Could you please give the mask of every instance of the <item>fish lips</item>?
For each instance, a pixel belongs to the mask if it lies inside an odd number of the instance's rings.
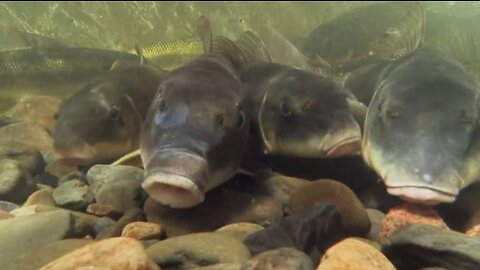
[[[60,163],[71,166],[77,166],[88,165],[92,164],[95,160],[96,154],[94,147],[88,144],[84,144],[83,146],[75,148],[69,149],[61,149],[55,146],[55,160],[59,161]]]
[[[327,157],[340,157],[350,155],[356,155],[360,154],[361,146],[361,137],[350,137],[339,142],[330,147],[327,151]]]
[[[188,208],[201,203],[204,199],[205,190],[208,183],[208,164],[206,159],[197,154],[182,150],[167,150],[156,153],[147,166],[145,178],[142,187],[152,199],[162,204],[167,205],[173,208]]]
[[[440,203],[450,203],[454,202],[458,193],[447,192],[435,189],[429,187],[413,186],[401,186],[397,187],[387,186],[387,192],[392,195],[399,197],[404,201],[418,204],[429,205],[436,205]]]

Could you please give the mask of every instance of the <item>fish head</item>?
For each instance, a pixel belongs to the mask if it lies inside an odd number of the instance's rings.
[[[109,161],[134,150],[138,145],[138,137],[140,132],[142,120],[134,103],[124,90],[125,86],[120,83],[108,82],[90,84],[63,102],[55,116],[56,120],[53,133],[54,147],[57,159],[72,165],[87,165],[101,161]]]
[[[208,85],[191,77],[168,80],[161,85],[147,115],[140,142],[141,155],[145,170],[145,178],[142,186],[152,199],[163,204],[176,208],[187,208],[202,203],[206,192],[231,178],[237,171],[246,143],[249,127],[246,109],[237,96],[228,91],[241,86],[240,81],[235,81],[231,88],[218,89],[222,84],[221,79]]]
[[[280,74],[265,84],[267,88],[258,112],[258,127],[264,146],[265,154],[312,158],[337,157],[346,155],[359,154],[361,142],[361,128],[355,117],[355,113],[366,114],[366,107],[351,96],[346,95],[343,88],[339,84],[317,75],[298,70],[292,70],[287,73]]]
[[[362,147],[363,156],[366,162],[376,171],[386,184],[389,193],[411,202],[430,205],[453,202],[461,189],[473,182],[480,171],[475,168],[480,160],[478,140],[478,123],[479,119],[478,98],[469,87],[447,79],[436,79],[436,80],[410,84],[398,81],[382,81],[372,101],[368,110]]]

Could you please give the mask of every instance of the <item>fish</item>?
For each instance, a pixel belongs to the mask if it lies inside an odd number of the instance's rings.
[[[334,157],[360,153],[361,133],[361,126],[367,110],[350,92],[338,83],[314,73],[275,63],[257,63],[242,70],[240,77],[250,95],[253,113],[252,125],[262,143],[263,152],[267,155],[276,155],[307,158]]]
[[[74,166],[83,166],[112,161],[139,148],[141,130],[145,116],[152,100],[156,93],[157,89],[167,72],[152,66],[135,64],[137,65],[119,65],[108,72],[99,75],[88,81],[69,98],[62,102],[58,111],[55,115],[55,122],[53,133],[55,156],[60,162]]]
[[[367,64],[377,60],[394,60],[416,49],[420,43],[425,25],[425,14],[421,5],[414,2],[404,3],[390,2],[359,7],[344,13],[317,27],[311,32],[302,46],[301,51],[305,56],[312,60],[319,57],[327,62],[339,73],[344,73],[352,70],[352,66],[358,67],[363,64]]]
[[[17,27],[9,26],[11,27],[4,26],[0,26],[0,37],[2,41],[0,48],[3,52],[5,50],[20,49],[36,47],[67,47],[66,44],[58,40],[42,34],[35,33],[23,31],[19,30]]]
[[[430,205],[454,202],[461,190],[478,180],[480,176],[480,138],[478,134],[480,116],[479,109],[480,85],[459,62],[431,47],[421,47],[415,51],[391,63],[377,83],[375,92],[367,111],[362,144],[362,155],[365,161],[379,176],[386,185],[388,193],[409,202]]]
[[[201,40],[197,38],[187,38],[185,39],[181,39],[157,42],[157,43],[147,46],[143,48],[143,56],[153,63],[165,69],[169,70],[174,69],[179,67],[183,64],[194,59],[199,56],[203,54],[203,49]],[[127,52],[132,54],[136,54],[136,49],[132,49]]]
[[[52,47],[35,47],[33,48],[17,49],[0,52],[0,94],[1,98],[0,107],[0,111],[4,111],[12,107],[20,97],[35,95],[48,95],[60,98],[67,98],[73,94],[83,84],[87,81],[102,73],[110,71],[112,67],[115,63],[122,63],[126,65],[140,63],[140,59],[138,55],[124,52],[90,48]]]
[[[171,71],[167,77],[161,84],[148,112],[141,132],[140,153],[144,169],[144,180],[141,186],[154,201],[175,208],[188,208],[202,203],[208,191],[229,180],[238,170],[248,137],[249,127],[249,112],[247,95],[234,66],[227,57],[213,49],[213,36],[208,19],[202,15],[197,21],[197,31],[202,41],[204,51],[203,55],[177,69]]]

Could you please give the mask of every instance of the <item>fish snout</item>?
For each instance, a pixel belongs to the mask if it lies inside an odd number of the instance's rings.
[[[359,154],[361,149],[361,138],[359,137],[352,137],[343,140],[337,143],[330,147],[327,151],[327,156],[330,157],[339,157],[348,155]]]
[[[188,208],[203,202],[205,190],[208,180],[208,165],[206,160],[202,157],[196,154],[180,151],[167,151],[167,153],[159,153],[147,163],[146,175],[142,187],[152,199],[162,204],[167,205],[173,208]]]

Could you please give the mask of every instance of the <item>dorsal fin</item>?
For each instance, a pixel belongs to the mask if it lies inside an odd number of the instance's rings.
[[[203,45],[204,53],[208,53],[212,52],[213,46],[213,37],[210,25],[208,18],[202,15],[203,16],[200,16],[197,22],[197,32]]]

